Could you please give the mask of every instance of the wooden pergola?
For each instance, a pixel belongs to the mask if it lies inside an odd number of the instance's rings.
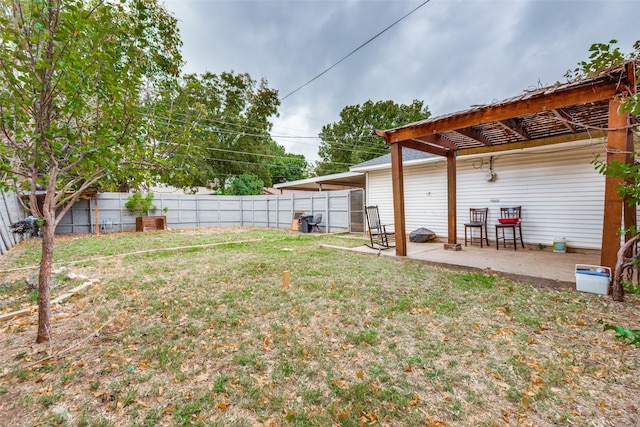
[[[618,112],[621,100],[637,91],[636,72],[637,62],[631,61],[621,66],[609,69],[594,77],[574,82],[536,89],[507,100],[425,120],[389,130],[376,130],[376,134],[384,138],[390,146],[392,171],[396,256],[407,256],[405,217],[402,149],[406,147],[445,157],[447,161],[448,215],[448,241],[444,248],[456,250],[460,248],[456,235],[456,156],[528,148],[601,137],[607,139],[607,162],[614,160],[627,163],[633,162],[633,135],[629,128],[638,125],[638,117]],[[628,208],[616,190],[621,179],[606,176],[601,264],[613,268],[620,245],[619,228],[637,224],[635,206]]]

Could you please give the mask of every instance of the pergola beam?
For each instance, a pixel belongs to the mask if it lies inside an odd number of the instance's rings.
[[[502,121],[525,115],[533,114],[581,104],[596,102],[611,99],[618,93],[618,82],[604,81],[597,81],[587,86],[578,86],[549,93],[544,92],[540,94],[497,105],[484,107],[453,115],[449,115],[436,120],[428,120],[409,126],[385,132],[388,136],[387,143],[401,142],[414,139],[425,139],[425,137],[459,129],[468,128],[475,125]]]
[[[459,134],[474,140],[486,146],[491,146],[491,142],[484,134],[471,127],[466,128],[456,129],[455,132]]]
[[[442,147],[448,150],[457,150],[458,146],[447,138],[439,134],[434,134],[432,135],[426,135],[421,138],[415,138],[414,141],[423,141],[430,144]]]
[[[488,147],[461,149],[458,152],[459,155],[463,155],[482,154],[514,150],[519,150],[556,144],[560,143],[607,137],[607,130],[593,130],[589,132],[583,132],[574,134],[560,135],[532,140],[501,144]]]
[[[514,118],[502,120],[496,122],[506,129],[514,133],[519,136],[525,140],[530,140],[531,138],[527,131],[521,122]]]
[[[573,119],[565,110],[560,108],[561,109],[554,109],[553,112],[554,114],[571,133],[576,133],[577,131],[576,127],[572,124],[573,120]]]
[[[459,148],[449,140],[439,135],[429,135],[422,139],[411,139],[402,141],[402,145],[405,147],[432,154],[442,156],[446,156],[449,150],[456,150]],[[376,129],[374,131],[378,136],[383,137],[388,144],[393,145],[390,141],[390,135],[385,131]]]
[[[428,153],[440,156],[446,156],[447,150],[438,145],[432,144],[426,141],[416,140],[410,140],[402,142],[403,147],[409,148]]]

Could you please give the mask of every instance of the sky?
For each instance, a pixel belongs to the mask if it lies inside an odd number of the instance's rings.
[[[567,81],[564,74],[589,56],[589,47],[594,43],[606,43],[615,38],[623,52],[631,53],[633,43],[640,38],[637,22],[638,0],[430,0],[425,5],[423,0],[165,0],[164,4],[177,18],[183,40],[184,73],[226,72],[247,73],[256,81],[266,79],[270,88],[277,90],[282,101],[278,117],[273,118],[272,137],[290,153],[303,154],[308,161],[317,161],[321,126],[337,122],[344,107],[363,103],[392,100],[399,104],[409,104],[414,100],[424,101],[433,117],[464,110],[473,105],[487,104],[521,94],[525,90]],[[371,39],[407,14],[408,16],[367,43]],[[333,66],[325,74],[305,86],[311,79]],[[334,65],[360,46],[356,52]]]

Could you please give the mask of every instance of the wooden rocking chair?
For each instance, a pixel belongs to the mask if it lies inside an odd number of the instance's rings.
[[[365,209],[370,240],[370,244],[366,244],[366,246],[376,249],[381,249],[383,250],[395,247],[395,241],[394,232],[387,231],[387,225],[382,224],[380,220],[378,208],[377,206],[367,206]]]

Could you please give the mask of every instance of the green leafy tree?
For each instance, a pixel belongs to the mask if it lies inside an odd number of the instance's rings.
[[[271,180],[271,184],[275,184],[303,179],[307,177],[305,172],[308,166],[304,156],[285,152],[287,151],[281,146],[274,142],[271,151],[274,156],[273,158],[269,160],[269,172]]]
[[[244,173],[234,178],[231,182],[230,188],[233,195],[257,195],[262,194],[262,192],[264,185],[263,181],[258,177],[254,175],[248,173]]]
[[[151,179],[150,173],[165,156],[158,152],[159,147],[152,138],[154,122],[142,107],[144,100],[153,97],[159,87],[168,88],[179,73],[182,62],[180,51],[181,44],[175,18],[154,0],[123,0],[119,2],[91,0],[0,0],[0,139],[0,175],[4,187],[14,188],[27,211],[33,216],[44,220],[38,291],[38,323],[37,342],[49,341],[51,328],[50,286],[55,230],[58,223],[85,190],[107,187],[124,183],[134,184]]]
[[[339,122],[323,126],[320,135],[321,141],[319,151],[320,161],[316,168],[316,175],[324,175],[347,171],[351,165],[360,163],[387,153],[388,148],[385,142],[374,134],[374,129],[389,129],[428,118],[430,113],[422,101],[414,100],[411,105],[397,104],[392,101],[381,101],[374,103],[370,100],[361,105],[346,106],[341,112]]]
[[[592,44],[589,50],[590,54],[589,59],[585,61],[581,61],[576,68],[572,70],[568,70],[565,76],[569,81],[573,81],[591,77],[598,75],[606,69],[622,65],[628,61],[640,58],[640,40],[635,42],[631,53],[625,53],[616,45],[618,41],[614,39],[606,43],[598,43]],[[621,111],[636,115],[640,114],[640,93],[636,93],[625,98],[621,107]],[[637,79],[640,78],[640,67],[636,68]]]
[[[624,54],[616,45],[617,40],[611,40],[608,44],[598,43],[591,46],[590,50],[591,54],[589,61],[582,61],[576,69],[567,72],[566,76],[571,80],[577,80],[597,75],[608,68],[623,65],[626,61],[635,60],[640,60],[640,41],[635,41],[633,53]],[[631,205],[640,204],[640,165],[633,163],[623,163],[615,160],[608,163],[597,156],[593,162],[600,173],[615,177],[624,178],[624,183],[618,187],[618,193]],[[621,112],[627,112],[633,115],[640,115],[640,93],[628,95],[623,101],[620,108]],[[640,67],[636,68],[636,80],[640,82]],[[639,230],[630,230],[634,233]]]
[[[235,177],[245,173],[253,174],[269,185],[271,181],[269,165],[276,145],[269,135],[272,125],[269,119],[276,114],[279,103],[277,91],[269,88],[266,79],[256,83],[248,74],[225,72],[218,75],[210,73],[199,75],[192,74],[184,77],[176,91],[166,91],[155,107],[155,116],[171,117],[160,131],[157,139],[173,149],[170,157],[174,168],[161,175],[162,182],[181,187],[206,186],[213,182],[222,188]]]
[[[567,71],[565,77],[571,81],[593,77],[599,74],[605,69],[621,65],[629,58],[614,44],[618,44],[616,40],[612,40],[608,43],[596,43],[591,46],[589,50],[590,54],[588,61],[581,61],[575,69]]]
[[[138,191],[129,196],[125,204],[125,208],[133,215],[139,217],[147,215],[149,211],[154,211],[158,208],[153,204],[154,197],[154,193],[150,192],[143,196],[142,192]]]

